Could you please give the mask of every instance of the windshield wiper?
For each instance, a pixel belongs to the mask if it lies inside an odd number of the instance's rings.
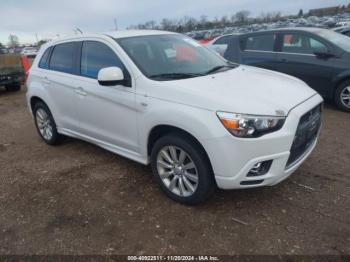
[[[211,69],[205,73],[206,75],[214,73],[224,68],[229,68],[229,69],[237,67],[235,66],[237,65],[226,64],[228,65],[224,65],[216,66]]]
[[[151,78],[171,79],[182,79],[196,77],[203,76],[203,74],[189,73],[165,73],[163,74],[157,74],[149,76]]]

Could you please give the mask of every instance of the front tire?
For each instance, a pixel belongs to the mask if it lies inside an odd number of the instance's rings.
[[[344,110],[342,111],[350,112],[350,80],[348,80],[339,85],[340,86],[336,89],[335,96],[334,101],[335,99],[335,103],[339,109]]]
[[[45,143],[51,145],[55,145],[60,143],[62,137],[58,134],[56,124],[49,109],[45,103],[41,102],[37,102],[34,107],[33,112],[34,116],[34,120],[38,133]]]
[[[193,205],[201,203],[207,200],[213,193],[215,189],[215,183],[212,170],[207,156],[201,147],[189,137],[176,134],[170,134],[160,138],[153,147],[151,155],[151,161],[152,171],[155,179],[167,196],[172,199],[183,204]]]

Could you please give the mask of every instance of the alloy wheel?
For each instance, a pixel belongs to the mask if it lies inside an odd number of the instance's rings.
[[[158,153],[157,158],[157,170],[160,177],[164,185],[173,193],[179,196],[184,197],[188,197],[194,194],[198,186],[198,182],[199,180],[197,168],[194,162],[188,154],[182,149],[178,147],[174,146],[166,146],[161,149]]]
[[[41,135],[42,135],[45,140],[51,140],[51,139],[53,135],[53,129],[51,121],[49,116],[45,110],[41,108],[39,108],[36,112],[36,120],[37,126]]]
[[[348,87],[345,87],[342,91],[340,95],[341,101],[344,106],[348,108],[350,108],[350,86],[346,86]]]

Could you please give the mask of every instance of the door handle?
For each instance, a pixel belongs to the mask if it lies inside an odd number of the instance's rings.
[[[87,92],[81,87],[76,88],[74,89],[75,93],[76,93],[83,96],[87,96]]]

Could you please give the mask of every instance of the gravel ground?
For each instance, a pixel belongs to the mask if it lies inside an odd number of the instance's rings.
[[[219,191],[206,203],[196,207],[183,206],[168,199],[161,191],[152,179],[150,168],[110,153],[93,145],[68,138],[62,145],[55,147],[48,146],[42,142],[37,134],[26,106],[24,92],[8,93],[0,91],[0,254],[178,254],[210,254],[214,255],[257,254],[326,254],[330,255],[350,254],[350,115],[336,110],[331,106],[326,106],[323,118],[323,127],[319,143],[315,151],[296,173],[284,182],[276,186],[250,190]]]

